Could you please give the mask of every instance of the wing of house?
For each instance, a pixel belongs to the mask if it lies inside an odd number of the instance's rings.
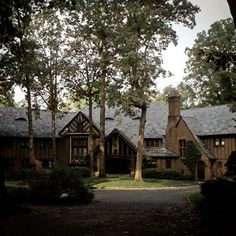
[[[232,151],[236,151],[236,131],[235,122],[236,114],[231,112],[227,105],[199,108],[180,111],[180,97],[177,91],[173,91],[169,98],[169,103],[151,103],[148,108],[145,126],[144,155],[144,165],[147,167],[153,167],[161,169],[174,169],[186,174],[193,174],[199,179],[211,178],[225,172],[225,164]],[[105,120],[106,126],[106,145],[105,143],[106,168],[108,173],[130,173],[134,171],[135,163],[137,136],[139,121],[139,115],[138,113],[131,117],[124,114],[119,107],[107,107]],[[86,107],[78,112],[71,112],[63,114],[58,114],[56,122],[57,126],[57,156],[61,165],[89,165],[88,139],[89,133],[89,125],[88,108]],[[8,168],[19,168],[28,164],[28,126],[26,108],[21,108],[4,107],[0,109],[0,157]],[[33,124],[35,141],[35,152],[37,159],[41,161],[44,167],[48,167],[53,166],[51,136],[51,115],[50,111],[40,111],[40,115],[34,116]],[[93,144],[95,167],[97,167],[98,160],[99,116],[99,108],[93,105]],[[191,141],[198,148],[201,154],[196,161],[196,166],[193,171],[186,163],[187,144]]]

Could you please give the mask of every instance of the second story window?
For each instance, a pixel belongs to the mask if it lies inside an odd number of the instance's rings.
[[[184,139],[180,139],[179,142],[179,153],[181,158],[187,157],[186,156],[186,148],[187,150],[186,140]]]
[[[215,146],[224,146],[225,144],[224,138],[215,138],[214,142]]]
[[[161,147],[162,143],[162,139],[161,138],[157,139],[156,139],[148,138],[150,139],[145,139],[144,146],[147,147]]]

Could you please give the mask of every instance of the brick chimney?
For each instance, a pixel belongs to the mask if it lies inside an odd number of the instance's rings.
[[[169,118],[173,119],[174,118],[179,118],[180,116],[180,97],[179,92],[175,89],[173,88],[169,96],[168,96],[169,112]]]
[[[168,98],[168,108],[169,106],[168,122],[166,128],[166,147],[175,152],[179,151],[178,150],[177,133],[177,125],[179,121],[181,116],[180,113],[180,97],[179,93],[176,89],[172,89],[172,90]]]

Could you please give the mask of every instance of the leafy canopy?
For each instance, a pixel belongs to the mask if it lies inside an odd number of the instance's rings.
[[[200,106],[223,104],[231,103],[236,100],[236,36],[232,19],[226,19],[212,24],[208,32],[204,31],[198,34],[194,44],[192,48],[187,48],[186,53],[188,57],[186,68],[187,75],[185,79],[186,84],[194,89],[195,93],[196,101]]]

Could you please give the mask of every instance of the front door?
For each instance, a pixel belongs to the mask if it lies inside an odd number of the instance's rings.
[[[197,178],[201,180],[204,180],[205,178],[205,163],[203,161],[199,161],[197,165]]]

